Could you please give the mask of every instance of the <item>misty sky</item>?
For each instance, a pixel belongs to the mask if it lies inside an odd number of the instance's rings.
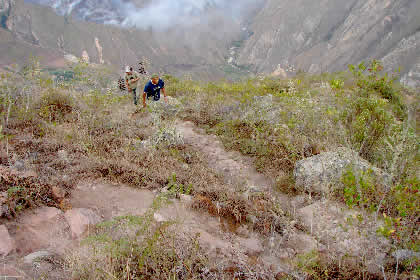
[[[87,0],[83,1],[79,0],[26,0],[55,8],[60,14],[71,13],[75,13],[78,18],[111,24],[121,23],[125,26],[135,26],[139,28],[144,28],[165,29],[177,26],[183,27],[188,26],[193,26],[197,24],[206,24],[223,19],[224,21],[239,20],[246,12],[250,6],[264,0],[155,0],[149,1],[145,0],[148,4],[140,8],[131,1],[123,0]]]
[[[214,17],[221,16],[234,19],[238,19],[241,13],[242,8],[246,6],[248,0],[159,0],[155,0],[149,5],[142,9],[138,9],[131,4],[124,4],[124,12],[127,17],[124,23],[130,25],[134,25],[138,27],[145,27],[154,26],[160,28],[166,28],[175,25],[189,25],[194,24],[198,21],[204,22],[210,20]]]

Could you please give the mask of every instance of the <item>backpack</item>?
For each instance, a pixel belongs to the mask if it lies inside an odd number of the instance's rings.
[[[118,80],[118,86],[121,91],[125,91],[126,90],[126,86],[124,78],[123,79],[120,75],[120,78]]]

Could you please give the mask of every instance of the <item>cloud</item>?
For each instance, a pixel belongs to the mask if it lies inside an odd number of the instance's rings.
[[[122,23],[125,26],[134,26],[140,28],[152,28],[160,30],[175,27],[189,27],[208,24],[223,19],[224,22],[229,21],[240,21],[251,7],[263,0],[155,0],[150,2],[145,6],[141,8],[137,7],[133,3],[119,0],[115,0],[114,4],[120,5],[124,20]]]
[[[217,22],[224,25],[228,22],[237,22],[242,20],[249,10],[265,0],[25,0],[54,8],[60,14],[71,14],[77,18],[100,23],[121,25],[127,27],[135,27],[145,29],[152,28],[158,30],[166,30],[175,27],[180,28],[211,24]]]

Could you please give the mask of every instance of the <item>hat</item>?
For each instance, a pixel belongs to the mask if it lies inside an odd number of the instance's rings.
[[[131,72],[131,67],[130,66],[126,66],[125,68],[125,72]]]
[[[152,79],[157,78],[159,78],[159,75],[158,74],[155,74],[151,75],[151,77]]]

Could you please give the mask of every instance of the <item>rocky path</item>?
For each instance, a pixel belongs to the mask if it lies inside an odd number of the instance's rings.
[[[249,230],[246,225],[240,227],[235,233],[227,231],[223,228],[220,219],[203,212],[191,209],[192,197],[183,196],[181,200],[173,199],[157,211],[154,216],[155,222],[176,221],[179,232],[199,236],[200,243],[206,250],[212,260],[234,260],[237,265],[251,268],[258,265],[271,273],[264,279],[273,279],[279,273],[293,273],[290,262],[295,256],[316,249],[335,248],[336,252],[344,248],[353,248],[353,239],[360,244],[364,241],[351,236],[357,231],[340,230],[336,225],[345,222],[352,213],[347,213],[340,204],[323,201],[311,201],[307,207],[297,207],[295,218],[299,220],[309,234],[296,229],[281,235],[275,232],[268,237]],[[32,279],[42,274],[54,275],[55,279],[66,279],[66,275],[59,266],[55,266],[49,262],[34,262],[34,255],[61,256],[70,251],[77,250],[79,243],[93,225],[119,216],[132,215],[143,215],[151,206],[159,191],[140,190],[125,186],[96,181],[80,183],[72,192],[70,202],[72,209],[65,211],[59,209],[45,207],[24,214],[17,221],[8,224],[6,228],[0,224],[0,248],[8,248],[9,257],[0,263],[0,276],[12,273],[16,275]],[[255,170],[252,159],[235,152],[226,151],[216,136],[207,134],[190,122],[177,121],[174,126],[184,138],[185,144],[190,145],[204,156],[209,166],[224,177],[227,184],[242,185],[275,195],[281,206],[289,204],[291,199],[273,191],[273,181]],[[315,237],[322,238],[320,244]]]
[[[239,152],[226,150],[220,140],[214,135],[209,135],[205,134],[204,130],[197,127],[191,122],[178,121],[175,125],[178,131],[184,136],[184,140],[186,144],[190,145],[202,153],[207,157],[208,164],[225,177],[229,183],[243,183],[249,186],[253,186],[261,190],[270,191],[274,184],[273,180],[265,176],[258,172],[253,165],[252,159],[247,157],[242,156]]]
[[[63,256],[67,252],[75,250],[79,245],[78,241],[88,234],[94,224],[120,216],[131,215],[143,215],[151,206],[158,193],[146,190],[136,189],[125,186],[96,181],[80,183],[72,192],[70,199],[71,210],[61,210],[56,208],[46,207],[25,213],[15,222],[8,224],[8,232],[10,239],[11,253],[8,258],[7,265],[16,270],[16,275],[30,279],[42,274],[55,275],[56,279],[66,279],[59,267],[50,264],[46,261],[34,261],[34,256],[41,255],[44,259],[53,256]],[[154,216],[157,222],[173,220],[179,225],[178,231],[194,235],[199,234],[201,246],[206,249],[211,259],[234,259],[240,266],[247,267],[251,258],[255,263],[255,257],[260,256],[258,265],[263,266],[274,274],[283,271],[288,271],[288,266],[282,263],[276,253],[273,243],[274,239],[270,242],[256,233],[249,231],[245,226],[238,229],[236,233],[226,231],[222,226],[219,218],[210,216],[207,212],[195,211],[190,208],[192,197],[185,196],[183,200],[173,200],[158,211]],[[175,128],[182,134],[186,143],[202,153],[212,167],[225,178],[227,183],[238,184],[243,184],[257,188],[261,191],[271,189],[273,181],[258,173],[252,165],[252,161],[235,152],[227,152],[216,136],[206,134],[191,123],[178,121]],[[0,271],[1,276],[8,271]]]

